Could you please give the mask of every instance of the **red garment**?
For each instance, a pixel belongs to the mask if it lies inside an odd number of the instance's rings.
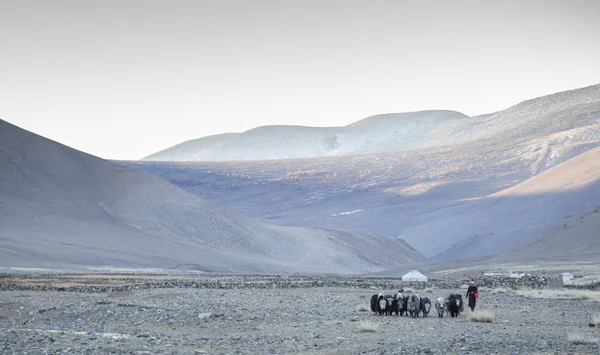
[[[468,306],[473,309],[476,305],[476,301],[477,297],[475,297],[475,293],[478,293],[478,290],[476,286],[470,285],[467,291],[467,292],[466,296],[468,300]]]

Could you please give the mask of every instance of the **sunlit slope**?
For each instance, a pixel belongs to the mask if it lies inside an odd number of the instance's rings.
[[[463,220],[464,225],[460,228],[471,228],[475,225],[480,224],[477,235],[462,241],[447,251],[439,255],[440,258],[454,258],[472,255],[492,255],[508,251],[517,245],[543,233],[547,232],[561,225],[573,217],[600,208],[600,148],[595,148],[550,169],[520,184],[492,195],[485,199],[486,203],[479,206],[480,211],[471,216],[471,224]],[[475,216],[479,216],[477,223]],[[456,218],[462,219],[461,215]]]

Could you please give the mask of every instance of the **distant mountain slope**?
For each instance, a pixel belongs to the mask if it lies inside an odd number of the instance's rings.
[[[596,209],[595,211],[580,217],[574,218],[555,230],[520,246],[509,252],[494,258],[494,260],[503,261],[534,260],[552,260],[579,261],[600,258],[600,209]]]
[[[258,158],[263,159],[273,159],[296,158],[310,156],[322,156],[337,148],[337,129],[296,126],[265,126],[253,129],[237,135],[218,146],[214,146],[203,154],[195,156],[195,160],[250,160]]]
[[[344,127],[317,128],[297,126],[271,126],[259,127],[240,134],[212,136],[189,141],[149,156],[143,159],[149,161],[224,161],[305,158],[376,153],[454,145],[477,140],[495,139],[499,137],[506,139],[516,139],[539,135],[553,129],[557,132],[558,126],[567,127],[566,123],[548,127],[539,119],[557,115],[568,115],[574,117],[573,113],[566,112],[582,106],[600,104],[600,84],[588,87],[557,93],[526,101],[501,111],[470,118],[458,112],[441,110],[386,114],[373,116]],[[572,128],[584,126],[579,122],[570,122]]]
[[[186,142],[142,159],[148,161],[204,161],[284,159],[362,154],[424,147],[434,145],[449,144],[468,140],[468,132],[460,132],[463,127],[453,122],[467,116],[453,111],[423,111],[419,112],[380,115],[374,116],[345,127],[327,127],[323,128],[296,126],[263,126],[235,135],[229,135],[213,144],[215,136],[208,137]],[[181,146],[185,147],[185,151],[181,151]]]
[[[206,154],[210,154],[210,151],[224,142],[226,142],[240,134],[236,133],[224,133],[226,134],[221,134],[209,136],[188,141],[179,144],[156,153],[151,156],[151,160],[168,161],[178,159],[184,161],[191,161],[196,160],[196,157],[200,157]]]
[[[394,264],[421,262],[425,259],[402,241],[369,234],[314,229],[270,227],[257,223],[183,191],[165,180],[85,154],[26,131],[0,120],[0,265],[6,266],[53,267],[78,267],[106,265],[136,267],[171,267],[181,264],[197,264],[206,270],[248,272],[322,272],[353,273],[381,269]]]

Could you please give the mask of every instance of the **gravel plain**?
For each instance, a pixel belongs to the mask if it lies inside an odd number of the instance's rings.
[[[492,311],[495,315],[494,323],[475,323],[468,320],[468,311],[455,318],[438,318],[434,311],[426,318],[411,319],[407,317],[374,315],[369,309],[369,300],[372,294],[382,291],[391,293],[396,291],[347,287],[311,287],[307,288],[231,289],[166,288],[97,293],[18,290],[0,292],[0,354],[103,354],[107,353],[122,354],[439,354],[600,354],[600,329],[589,326],[593,315],[600,313],[600,303],[588,300],[531,299],[520,296],[513,292],[497,293],[482,290],[477,309]],[[418,291],[433,300],[452,292],[464,293],[464,290],[434,290]],[[571,333],[597,342],[590,344],[574,344],[567,338]]]

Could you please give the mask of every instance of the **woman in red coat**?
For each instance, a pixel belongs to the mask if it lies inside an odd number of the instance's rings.
[[[473,280],[471,284],[468,289],[466,295],[467,300],[468,298],[468,305],[472,312],[473,312],[476,305],[476,300],[478,296],[478,289]]]

